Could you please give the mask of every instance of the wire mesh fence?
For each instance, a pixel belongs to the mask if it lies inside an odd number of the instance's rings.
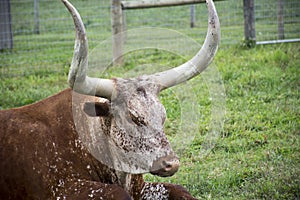
[[[262,1],[255,1],[255,9],[256,37],[258,42],[262,44],[265,40],[266,43],[271,40],[287,40],[285,41],[293,40],[300,41],[300,1],[294,0],[264,0]]]
[[[74,30],[71,18],[61,2],[57,0],[4,0],[0,2],[0,50],[0,77],[25,75],[32,74],[63,73],[67,71],[73,53],[72,51],[74,43]],[[127,30],[143,27],[155,27],[171,29],[178,31],[191,37],[201,44],[205,36],[207,25],[207,12],[205,4],[198,4],[193,6],[193,10],[194,16],[191,16],[191,5],[169,7],[129,10],[124,10],[126,18],[125,22]],[[278,4],[279,0],[256,0],[255,5],[256,27],[256,35],[257,41],[274,40],[278,40],[278,24],[283,24],[284,30],[284,39],[300,39],[300,1],[296,0],[283,0],[283,9]],[[89,41],[90,49],[92,49],[105,39],[111,37],[111,8],[110,1],[106,0],[72,0],[72,2],[79,11],[82,16],[86,28]],[[221,47],[234,44],[238,44],[243,40],[244,36],[243,1],[229,0],[215,2],[221,22]],[[193,20],[193,28],[191,28],[191,17]]]

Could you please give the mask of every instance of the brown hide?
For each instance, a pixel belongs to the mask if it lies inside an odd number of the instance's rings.
[[[125,191],[119,183],[119,173],[102,164],[91,155],[80,141],[74,125],[72,111],[72,91],[68,89],[58,94],[31,105],[9,110],[0,111],[0,156],[1,160],[0,167],[0,199],[94,199],[98,198],[107,199],[130,199],[130,195],[133,199],[148,198],[153,198],[153,188],[161,187],[163,192],[167,191],[168,195],[170,199],[176,199],[182,197],[189,199],[194,199],[182,187],[170,184],[148,184],[144,187],[145,184],[141,175],[128,175],[130,178],[131,191]],[[156,196],[164,200],[160,193]]]
[[[0,111],[0,118],[1,122],[0,127],[1,132],[0,139],[0,155],[1,159],[0,170],[0,197],[6,199],[47,199],[52,196],[59,196],[60,194],[66,194],[63,189],[79,180],[86,180],[110,184],[116,182],[117,176],[113,170],[108,168],[93,158],[81,143],[75,130],[72,113],[71,101],[72,99],[71,90],[68,89],[56,95],[32,105],[10,110]],[[142,177],[137,176],[137,179],[142,181]]]

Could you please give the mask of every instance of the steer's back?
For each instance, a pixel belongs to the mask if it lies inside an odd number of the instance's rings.
[[[6,199],[45,199],[50,196],[61,187],[66,179],[91,177],[86,166],[90,161],[88,155],[80,145],[74,126],[72,115],[72,99],[71,90],[64,90],[63,92],[31,105],[9,110],[0,111],[0,197]],[[63,179],[58,179],[63,176]]]

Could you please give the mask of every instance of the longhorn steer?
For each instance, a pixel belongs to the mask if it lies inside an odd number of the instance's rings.
[[[133,79],[101,79],[86,77],[87,64],[87,41],[84,27],[80,16],[74,7],[66,0],[62,0],[72,15],[76,29],[76,35],[74,55],[69,74],[69,82],[72,89],[66,89],[58,94],[31,105],[0,112],[0,159],[0,199],[132,199],[194,199],[182,186],[165,183],[147,183],[143,181],[142,173],[148,172],[160,176],[171,176],[178,170],[179,160],[171,148],[162,129],[166,115],[163,105],[158,101],[158,94],[162,90],[190,79],[198,74],[206,68],[212,60],[217,50],[220,36],[218,17],[212,0],[207,0],[209,15],[208,31],[204,45],[192,59],[178,67],[162,72]]]

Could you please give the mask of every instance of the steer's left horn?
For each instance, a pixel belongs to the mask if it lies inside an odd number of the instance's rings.
[[[69,73],[68,77],[68,81],[71,88],[75,91],[83,94],[90,95],[94,95],[110,99],[112,94],[114,84],[112,80],[107,79],[93,78],[87,76],[88,60],[88,45],[85,28],[79,13],[78,12],[71,3],[66,0],[62,0],[62,1],[71,14],[73,19],[76,31],[76,37],[75,42],[74,53]]]
[[[186,81],[194,77],[202,72],[212,61],[217,51],[220,39],[220,25],[218,16],[214,4],[212,0],[206,0],[209,14],[208,17],[208,29],[205,41],[202,47],[196,55],[191,59],[185,63],[175,68],[169,70],[154,74],[153,75],[158,81],[161,85],[161,90],[168,88]]]

